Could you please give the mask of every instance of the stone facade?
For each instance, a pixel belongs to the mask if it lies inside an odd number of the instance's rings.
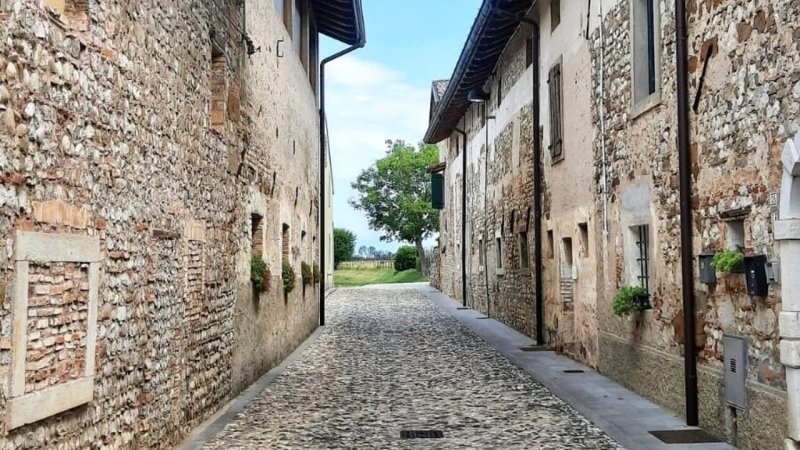
[[[538,2],[533,15],[541,28],[540,56],[543,214],[542,221],[544,320],[546,342],[680,414],[684,413],[683,354],[684,350],[681,278],[674,3],[654,0],[656,38],[652,94],[640,98],[635,54],[642,44],[632,37],[641,0],[602,1],[602,35],[597,2],[593,2],[587,26],[587,1],[561,2],[560,14],[553,14],[550,2]],[[749,255],[764,255],[769,263],[781,259],[774,235],[782,173],[781,151],[800,128],[800,3],[790,0],[724,1],[688,2],[689,28],[694,255],[739,246]],[[471,106],[460,124],[468,133],[468,213],[470,305],[532,336],[535,329],[532,271],[518,270],[520,220],[531,225],[527,240],[533,269],[533,220],[525,215],[532,205],[531,69],[519,71],[513,61],[524,61],[527,27],[520,26],[483,88],[490,93],[488,129],[489,165],[485,165],[485,134],[478,105]],[[701,284],[695,259],[696,326],[701,426],[742,448],[780,448],[786,435],[787,384],[779,347],[780,281],[771,282],[766,298],[749,296],[743,274],[719,275],[716,284]],[[461,270],[458,254],[448,255],[460,240],[460,157],[453,142],[461,142],[457,132],[440,144],[447,167],[449,200],[443,214],[439,248],[445,248],[439,275],[443,292],[457,296]],[[740,337],[747,345],[746,405],[742,410],[728,406],[725,399],[723,337]],[[612,313],[612,299],[622,286],[643,283],[645,274],[654,308],[631,318],[619,318]],[[557,158],[550,152],[552,119],[549,80],[552,68],[559,64],[562,87],[563,155]],[[487,239],[488,293],[479,255],[481,239]],[[642,269],[638,244],[646,242],[648,266]],[[502,237],[503,269],[497,265],[496,237]],[[783,266],[784,279],[796,269]],[[497,87],[504,92],[498,109]]]
[[[177,444],[194,428],[297,347],[318,325],[318,297],[314,285],[285,295],[280,277],[284,246],[299,278],[300,262],[318,263],[319,219],[319,118],[317,109],[315,36],[305,13],[300,37],[284,25],[287,16],[276,12],[275,2],[236,2],[7,0],[0,2],[0,299],[0,371],[2,382],[0,448],[163,448]],[[262,256],[271,274],[269,291],[255,295],[250,279],[250,255]],[[53,415],[31,410],[35,394],[55,396],[71,382],[89,388],[58,396]],[[242,32],[251,38],[256,52],[248,56]],[[97,262],[86,248],[89,237],[98,250]]]

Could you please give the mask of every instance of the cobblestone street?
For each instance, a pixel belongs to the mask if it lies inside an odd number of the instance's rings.
[[[211,449],[324,448],[445,448],[616,449],[619,445],[497,352],[469,330],[414,289],[354,289],[336,291],[327,302],[328,326],[303,355],[269,386],[203,448]],[[401,439],[401,430],[442,430],[443,439]]]

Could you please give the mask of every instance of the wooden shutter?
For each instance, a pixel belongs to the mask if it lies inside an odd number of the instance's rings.
[[[550,121],[550,149],[552,161],[556,161],[563,158],[563,132],[562,109],[562,86],[561,63],[559,63],[551,68],[549,75]]]

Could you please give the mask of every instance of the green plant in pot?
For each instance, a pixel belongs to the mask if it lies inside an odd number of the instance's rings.
[[[313,282],[313,273],[312,268],[307,262],[303,261],[301,264],[301,277],[304,285],[311,285]]]
[[[715,254],[713,258],[712,265],[718,272],[725,273],[742,273],[744,270],[744,262],[745,256],[743,252],[739,250],[723,250]]]
[[[253,287],[257,294],[268,291],[270,287],[270,274],[266,264],[260,256],[251,256],[251,272],[250,277]]]
[[[612,307],[615,315],[620,316],[627,316],[631,314],[651,309],[648,293],[646,289],[640,286],[623,286],[617,293],[614,298]]]
[[[296,276],[295,272],[290,262],[285,259],[282,263],[282,277],[284,289],[284,293],[288,294],[294,289]]]

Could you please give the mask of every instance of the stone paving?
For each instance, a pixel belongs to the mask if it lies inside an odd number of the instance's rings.
[[[328,327],[295,363],[205,445],[205,449],[438,448],[447,449],[482,448],[567,449],[622,449],[613,440],[536,382],[453,318],[431,303],[416,290],[348,289],[335,292],[326,303]],[[442,430],[443,439],[400,439],[401,430]]]

